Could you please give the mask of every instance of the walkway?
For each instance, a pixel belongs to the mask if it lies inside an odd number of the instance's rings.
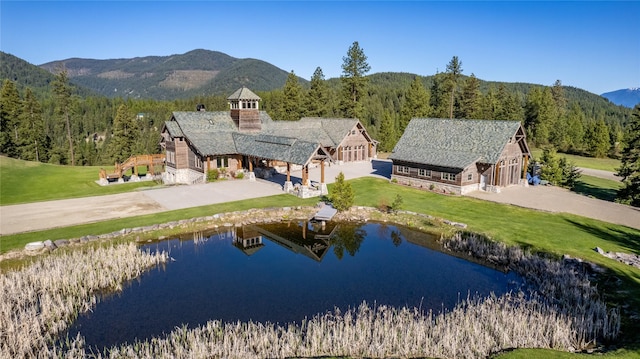
[[[188,186],[175,186],[111,195],[6,206],[0,206],[0,235],[3,235],[61,227],[173,210],[252,198],[259,198],[283,193],[284,174],[268,180],[246,181],[226,181]],[[482,192],[471,193],[471,197],[553,212],[567,212],[640,229],[640,209],[586,197],[560,188],[541,186],[534,187],[509,187],[498,194]],[[325,167],[325,179],[327,183],[332,183],[341,171],[347,180],[367,176],[389,179],[391,171],[391,161],[375,160],[371,162],[356,163],[345,165],[333,165]],[[309,177],[311,181],[320,182],[320,168],[311,168]],[[300,181],[301,175],[300,171],[293,171],[292,182]]]

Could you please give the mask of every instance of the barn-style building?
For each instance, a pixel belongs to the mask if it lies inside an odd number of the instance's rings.
[[[389,158],[393,161],[392,181],[405,185],[446,193],[463,194],[479,190],[499,192],[501,188],[514,185],[526,185],[526,171],[531,154],[526,139],[525,131],[519,121],[414,118],[409,123]]]
[[[327,161],[339,163],[358,161],[367,161],[376,156],[376,141],[371,138],[358,119],[318,118],[303,118],[298,121],[274,121],[266,112],[259,109],[260,97],[244,86],[228,97],[230,107],[229,111],[207,111],[199,105],[197,111],[187,112],[174,112],[169,120],[163,125],[161,145],[166,153],[166,171],[163,176],[164,183],[192,184],[204,182],[208,171],[215,169],[232,172],[245,172],[252,178],[255,168],[263,166],[286,168],[288,178],[292,165],[302,168],[303,186],[309,185],[308,170],[310,166],[324,166]]]

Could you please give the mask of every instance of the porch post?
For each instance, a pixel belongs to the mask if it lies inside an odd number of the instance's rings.
[[[528,167],[528,162],[529,156],[525,154],[524,159],[522,173],[522,178],[525,179],[527,178],[526,175]]]
[[[248,157],[249,167],[249,181],[256,181],[255,174],[253,171],[252,157]]]
[[[325,195],[329,193],[328,192],[327,186],[325,182],[325,175],[324,160],[321,160],[320,164],[321,172],[321,183],[320,187],[321,195]]]
[[[290,169],[291,165],[288,161],[287,164],[287,173],[286,180],[283,187],[284,192],[289,193],[291,193],[292,192],[294,188],[290,178]]]

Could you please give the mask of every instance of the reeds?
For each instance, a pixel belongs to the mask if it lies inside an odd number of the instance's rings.
[[[0,277],[0,357],[123,358],[269,358],[328,356],[370,357],[374,358],[400,357],[484,358],[508,348],[551,348],[561,350],[579,350],[595,344],[599,339],[615,339],[621,326],[618,310],[607,308],[589,281],[586,271],[575,265],[529,253],[517,247],[508,247],[474,234],[463,233],[443,242],[446,248],[485,260],[516,271],[527,279],[528,285],[525,290],[500,296],[469,297],[450,310],[442,313],[424,313],[417,308],[398,308],[364,304],[342,312],[338,309],[295,323],[282,325],[247,322],[226,323],[214,320],[196,328],[180,327],[163,337],[111,348],[103,353],[88,352],[80,334],[58,347],[54,347],[54,338],[81,312],[89,309],[96,303],[95,290],[119,289],[123,282],[138,275],[146,268],[165,260],[167,255],[140,253],[132,244],[113,248],[93,250],[46,259],[20,271]]]
[[[52,255],[37,261],[21,270],[7,273],[0,276],[0,358],[47,357],[54,341],[80,313],[91,309],[97,302],[96,292],[104,290],[121,290],[123,282],[140,275],[145,269],[166,261],[166,254],[162,253],[151,254],[140,252],[134,244],[130,244],[104,248],[93,248]]]
[[[397,308],[364,304],[343,312],[338,309],[297,323],[282,325],[247,322],[226,323],[215,320],[196,328],[179,327],[165,337],[112,348],[105,352],[94,355],[100,358],[268,358],[335,356],[383,358],[388,357],[400,357],[485,358],[500,351],[511,348],[550,348],[560,350],[579,350],[594,344],[599,338],[612,339],[618,334],[620,326],[618,310],[609,310],[599,298],[596,289],[589,283],[586,273],[575,266],[528,253],[517,247],[508,247],[473,234],[459,234],[444,243],[447,248],[491,261],[496,264],[508,267],[521,273],[528,281],[528,291],[484,298],[470,297],[460,303],[451,310],[443,313],[424,313],[416,308]],[[85,357],[82,338],[76,338],[66,349],[56,348],[56,355],[62,357]]]

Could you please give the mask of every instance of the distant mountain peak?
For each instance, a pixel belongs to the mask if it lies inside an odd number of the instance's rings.
[[[632,108],[636,105],[640,103],[640,87],[633,87],[626,89],[622,89],[601,94],[601,96],[607,99],[614,104]]]

